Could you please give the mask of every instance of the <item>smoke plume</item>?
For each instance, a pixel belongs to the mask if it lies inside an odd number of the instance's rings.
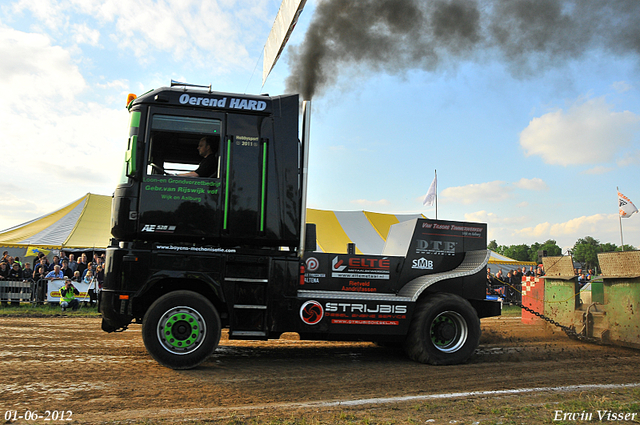
[[[291,73],[286,82],[288,92],[300,92],[304,99],[310,99],[335,83],[342,69],[400,74],[412,69],[434,71],[443,65],[497,58],[505,63],[510,72],[516,76],[525,76],[548,68],[561,66],[569,60],[578,59],[591,50],[600,49],[604,52],[638,57],[640,53],[640,0],[367,0],[320,0],[302,44],[289,49]]]

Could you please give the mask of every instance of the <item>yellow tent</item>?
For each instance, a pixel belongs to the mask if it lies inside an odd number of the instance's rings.
[[[105,249],[109,242],[110,236],[110,226],[111,196],[88,194],[83,197],[60,209],[44,216],[13,227],[0,232],[0,246],[11,248],[27,248],[26,256],[37,255],[38,252],[44,252],[53,249]]]
[[[105,249],[111,237],[110,228],[111,196],[89,194],[58,210],[39,218],[0,232],[0,247],[27,249],[25,256],[35,256],[39,252],[45,252],[54,249]],[[356,253],[381,254],[391,225],[408,220],[425,217],[421,214],[387,214],[364,211],[338,211],[307,209],[307,222],[316,224],[317,232],[317,247],[319,251],[339,253],[347,253],[347,243],[356,243]]]
[[[381,254],[390,228],[394,224],[417,218],[424,218],[423,214],[387,214],[362,211],[335,211],[311,209],[307,209],[307,222],[316,224],[317,251],[336,253],[347,253],[347,243],[356,243],[356,253],[375,254]]]
[[[523,266],[535,266],[538,264],[536,262],[528,261],[521,261],[513,259],[497,253],[493,251],[490,251],[491,255],[489,260],[488,265],[491,269],[492,274],[495,274],[498,270],[502,270],[503,274],[507,274],[509,270],[519,269]]]

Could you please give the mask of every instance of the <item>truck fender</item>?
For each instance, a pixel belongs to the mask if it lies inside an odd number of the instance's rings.
[[[456,268],[449,271],[425,275],[417,277],[410,281],[398,292],[398,296],[411,298],[413,302],[417,301],[425,290],[436,283],[444,280],[474,275],[484,269],[488,263],[490,256],[490,250],[467,251],[465,257],[461,264]]]

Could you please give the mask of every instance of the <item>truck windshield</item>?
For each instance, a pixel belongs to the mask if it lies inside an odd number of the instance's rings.
[[[198,118],[155,114],[152,118],[149,140],[149,148],[147,162],[147,174],[173,174],[187,172],[195,170],[202,159],[199,155],[197,148],[199,140],[205,136],[215,136],[218,141],[221,133],[221,121],[216,119]],[[220,148],[219,143],[212,147],[214,156],[219,157]]]

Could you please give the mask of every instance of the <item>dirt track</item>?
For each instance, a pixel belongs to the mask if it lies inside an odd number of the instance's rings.
[[[15,411],[21,416],[26,411],[72,411],[73,423],[91,423],[150,420],[156,422],[199,421],[231,423],[260,422],[261,417],[315,418],[311,422],[331,422],[347,418],[364,409],[377,418],[397,418],[391,422],[404,423],[404,409],[412,409],[429,395],[574,385],[640,384],[640,351],[586,344],[568,339],[563,333],[551,332],[543,326],[522,325],[519,318],[484,318],[481,345],[468,364],[445,367],[421,365],[408,360],[402,351],[366,343],[332,343],[299,341],[294,334],[269,342],[229,341],[224,334],[218,351],[197,370],[175,371],[159,366],[146,352],[141,339],[140,326],[133,325],[127,332],[107,334],[100,330],[100,318],[54,318],[0,318],[0,358],[2,369],[0,412]],[[474,417],[491,419],[491,412],[469,416],[467,411],[439,411],[435,407],[422,418],[431,423],[486,423]],[[414,399],[357,402],[355,406],[319,403],[408,396]],[[565,389],[566,397],[586,393],[601,394],[596,387]],[[493,395],[483,394],[458,395],[457,399],[490,399]],[[317,411],[334,411],[331,417],[315,416]],[[503,395],[516,404],[523,397]],[[40,419],[17,423],[51,423]],[[530,396],[550,391],[531,391]],[[640,387],[634,386],[635,394],[640,394]],[[459,403],[455,409],[465,409]]]

